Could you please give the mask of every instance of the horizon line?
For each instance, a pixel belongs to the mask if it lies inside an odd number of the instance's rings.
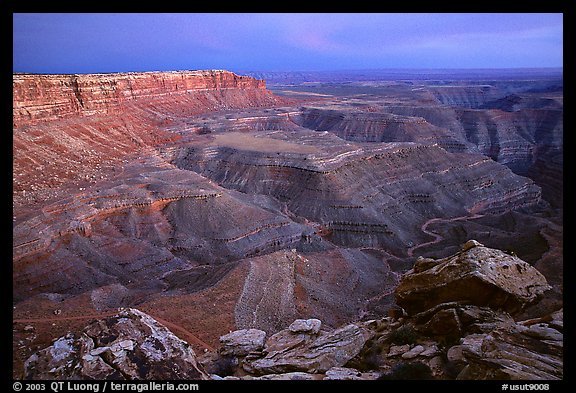
[[[447,67],[397,67],[375,68],[351,68],[316,70],[305,70],[301,69],[287,70],[257,69],[236,69],[232,68],[228,69],[216,68],[188,69],[175,69],[131,71],[111,71],[89,72],[40,72],[18,71],[13,71],[13,75],[80,75],[103,74],[118,74],[141,73],[177,72],[210,71],[226,71],[235,73],[241,72],[284,73],[320,73],[343,72],[389,71],[410,71],[417,72],[440,71],[502,71],[525,70],[550,70],[563,71],[564,66],[548,66],[544,67],[532,66],[524,67],[459,67],[455,68]]]

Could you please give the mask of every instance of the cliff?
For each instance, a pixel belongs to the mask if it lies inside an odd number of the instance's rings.
[[[158,99],[162,97],[183,95],[208,90],[233,89],[254,89],[265,90],[265,82],[250,77],[240,76],[227,71],[217,70],[202,71],[144,72],[133,73],[51,75],[29,74],[13,74],[13,121],[15,127],[37,121],[59,119],[69,116],[116,112],[122,108],[126,102],[146,98]]]
[[[180,135],[171,131],[185,129],[187,118],[212,111],[273,106],[287,102],[266,89],[264,81],[242,76],[226,71],[188,71],[71,75],[13,74],[13,159],[14,215],[19,216],[22,207],[34,212],[38,206],[68,194],[62,187],[71,187],[76,190],[96,181],[106,179],[120,169],[126,156],[161,144],[178,140]]]

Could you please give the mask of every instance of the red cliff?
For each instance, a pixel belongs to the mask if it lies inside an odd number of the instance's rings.
[[[218,70],[198,71],[150,72],[131,73],[66,75],[13,74],[13,105],[14,127],[39,120],[51,120],[74,115],[91,115],[99,113],[108,113],[116,111],[129,101],[144,99],[157,99],[167,96],[183,96],[202,92],[240,89],[244,91],[256,89],[266,97],[265,81],[238,75],[231,72]]]
[[[31,208],[37,203],[43,203],[62,194],[64,185],[80,187],[79,182],[92,182],[118,170],[124,156],[162,143],[179,139],[179,134],[170,131],[184,126],[187,118],[212,111],[275,106],[286,101],[267,90],[264,81],[220,70],[188,71],[68,75],[13,74],[13,178],[15,209],[24,206]]]

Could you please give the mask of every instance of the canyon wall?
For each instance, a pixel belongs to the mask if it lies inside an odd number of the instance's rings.
[[[178,140],[181,136],[171,130],[183,128],[190,117],[212,111],[273,106],[286,101],[267,90],[264,81],[242,76],[226,71],[205,71],[154,72],[134,73],[70,75],[13,74],[13,180],[14,216],[18,216],[24,208],[32,213],[41,205],[67,195],[65,187],[77,190],[97,181],[105,180],[119,171],[127,155],[149,150],[153,146]]]
[[[250,77],[240,76],[227,71],[209,70],[203,71],[153,72],[101,74],[57,75],[15,74],[13,78],[13,108],[14,126],[18,126],[39,120],[51,120],[73,115],[90,115],[100,112],[107,113],[117,111],[127,101],[143,98],[157,98],[167,95],[180,95],[205,90],[232,89],[256,89],[265,90],[265,82]]]

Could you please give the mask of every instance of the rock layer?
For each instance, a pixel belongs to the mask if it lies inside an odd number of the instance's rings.
[[[481,155],[448,153],[439,146],[416,143],[400,142],[373,145],[349,143],[342,143],[340,139],[327,133],[320,134],[303,130],[289,133],[293,153],[274,153],[251,148],[245,144],[203,148],[194,147],[182,149],[173,161],[178,167],[200,173],[226,188],[235,189],[245,193],[269,195],[283,203],[292,214],[325,227],[331,232],[330,240],[340,245],[355,247],[379,247],[401,256],[418,238],[419,229],[429,216],[456,217],[481,212],[497,213],[508,209],[536,204],[540,198],[540,190],[532,181],[515,175],[506,168]],[[279,139],[283,143],[286,136],[270,131],[257,134],[259,138],[268,140],[271,146]],[[312,153],[304,150],[311,144],[318,152]]]
[[[239,76],[231,72],[220,70],[200,71],[154,72],[102,74],[58,75],[13,74],[13,123],[17,127],[41,120],[54,120],[77,115],[89,116],[99,113],[117,113],[127,102],[144,98],[156,100],[167,95],[185,95],[208,90],[216,92],[223,89],[265,89],[265,81],[249,77]]]

